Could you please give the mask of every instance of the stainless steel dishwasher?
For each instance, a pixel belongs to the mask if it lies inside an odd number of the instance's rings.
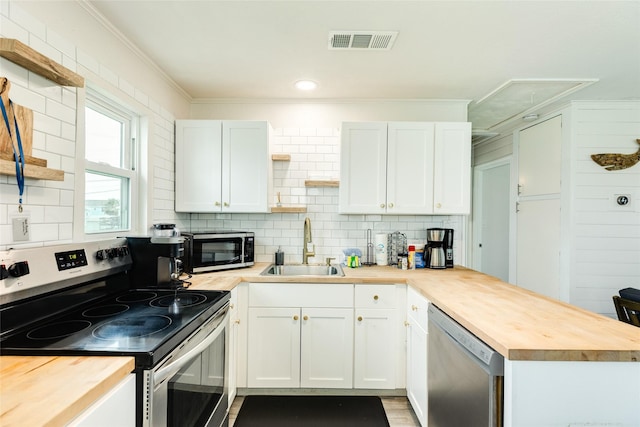
[[[504,424],[502,415],[504,358],[498,353],[443,312],[434,305],[429,303],[428,317],[428,427],[483,426],[500,427]]]

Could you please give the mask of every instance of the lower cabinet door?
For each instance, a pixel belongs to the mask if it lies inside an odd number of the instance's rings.
[[[300,386],[300,327],[301,323],[300,308],[250,308],[248,312],[249,317],[248,346],[248,372],[247,385],[251,388],[275,388],[279,387],[292,388]]]
[[[355,313],[354,387],[366,389],[394,389],[396,384],[396,368],[398,364],[396,358],[396,320],[395,309],[364,309],[356,308]]]
[[[427,427],[427,405],[428,401],[427,388],[427,353],[428,349],[427,332],[418,326],[414,319],[409,316],[408,320],[407,349],[407,376],[406,387],[408,399],[420,423],[423,427]]]
[[[300,386],[304,388],[352,388],[353,382],[353,310],[349,308],[303,308],[301,332],[302,337],[301,348],[301,371]]]

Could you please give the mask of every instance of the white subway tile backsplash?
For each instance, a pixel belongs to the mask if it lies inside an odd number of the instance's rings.
[[[68,123],[75,124],[76,120],[76,111],[75,106],[71,107],[65,105],[59,102],[53,100],[49,98],[46,102],[46,114],[51,117],[56,118],[64,122]]]

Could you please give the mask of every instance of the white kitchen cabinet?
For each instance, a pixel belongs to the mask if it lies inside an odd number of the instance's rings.
[[[433,214],[469,214],[471,207],[471,123],[459,122],[444,122],[435,124],[434,172],[433,187],[434,195]]]
[[[294,388],[301,387],[324,388],[352,388],[353,379],[353,285],[330,284],[261,283],[249,285],[247,364],[247,386],[251,388]]]
[[[279,308],[271,307],[249,307],[248,360],[248,387],[255,387],[294,388],[300,386],[300,309],[296,307]]]
[[[398,366],[397,340],[396,289],[395,285],[356,285],[355,290],[354,362],[354,388],[375,389],[396,389],[396,373]]]
[[[113,426],[132,427],[136,425],[136,387],[135,374],[130,374],[123,380],[79,415],[66,425],[69,427],[111,427]]]
[[[300,363],[300,387],[307,388],[351,388],[353,383],[353,310],[349,308],[302,308]]]
[[[407,368],[406,387],[407,397],[421,425],[426,427],[427,423],[428,398],[427,381],[428,324],[427,326],[428,316],[427,312],[428,306],[428,300],[420,295],[417,291],[409,287],[407,291]]]
[[[470,209],[470,189],[471,123],[459,122],[434,123],[428,122],[367,122],[363,123],[347,122],[342,124],[341,145],[341,183],[339,193],[339,213],[365,214],[369,213],[386,214],[467,214]]]
[[[176,163],[175,212],[267,212],[271,162],[269,156],[269,126],[267,122],[253,121],[182,120],[177,120],[176,125]]]

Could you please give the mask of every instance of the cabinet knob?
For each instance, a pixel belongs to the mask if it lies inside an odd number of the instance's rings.
[[[389,203],[388,206],[389,208],[393,208],[394,206],[394,204],[393,203]]]
[[[383,203],[381,203],[380,206],[380,208],[385,208],[385,204]]]
[[[436,208],[441,208],[442,207],[441,203],[437,203],[436,206]]]
[[[226,207],[229,207],[229,203],[228,202],[224,202],[224,204],[222,204]]]
[[[418,309],[419,308],[415,305],[412,305],[411,307],[412,311],[417,311]]]
[[[410,326],[410,323],[409,322],[405,320],[404,322],[404,326],[406,327]]]
[[[232,309],[234,308],[234,304],[230,304],[229,308]]]
[[[221,205],[220,202],[216,201],[217,202],[214,202],[215,207],[216,206],[220,206]]]
[[[294,315],[293,318],[294,321],[296,321],[300,318],[299,317],[298,315]]]
[[[303,320],[305,321],[309,320],[309,318],[306,314],[304,317],[303,315]]]
[[[377,301],[379,298],[379,296],[378,295],[374,295],[373,298],[373,299]]]
[[[358,316],[357,320],[361,322],[363,320],[362,316]]]
[[[233,322],[236,324],[240,324],[240,319],[237,319]]]

